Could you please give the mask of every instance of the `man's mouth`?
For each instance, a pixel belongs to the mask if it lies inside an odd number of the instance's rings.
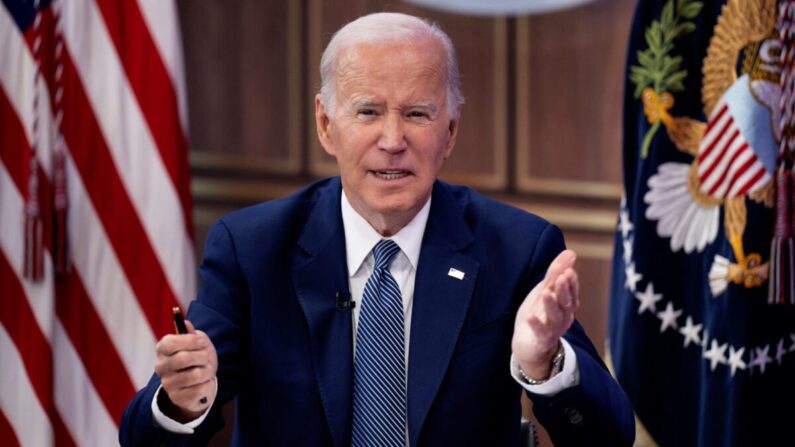
[[[375,176],[381,179],[388,180],[394,180],[399,179],[405,177],[409,175],[409,171],[399,170],[374,170],[376,171],[371,171]]]

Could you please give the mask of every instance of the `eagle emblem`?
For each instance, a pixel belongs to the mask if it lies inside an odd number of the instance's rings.
[[[761,253],[746,253],[742,242],[747,219],[746,200],[751,200],[770,208],[774,206],[780,135],[778,131],[781,90],[779,85],[781,45],[776,29],[777,12],[775,0],[729,0],[722,10],[703,63],[702,103],[707,122],[687,117],[673,117],[669,112],[675,101],[673,94],[686,75],[676,71],[671,75],[673,89],[660,91],[652,85],[644,86],[635,81],[640,77],[630,78],[640,90],[646,117],[652,126],[663,126],[677,149],[692,156],[691,163],[667,162],[659,165],[655,174],[648,178],[649,189],[643,198],[647,205],[645,217],[655,222],[659,237],[669,237],[671,251],[700,252],[717,238],[722,213],[725,235],[731,247],[733,260],[716,253],[708,275],[712,295],[717,298],[733,283],[747,288],[758,287],[766,283],[771,271],[769,261],[763,261]],[[673,14],[672,29],[688,30],[688,14],[698,13],[697,3],[678,0],[677,14]],[[670,58],[669,67],[680,62],[677,58]]]

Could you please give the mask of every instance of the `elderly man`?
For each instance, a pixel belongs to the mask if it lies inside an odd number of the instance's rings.
[[[221,405],[237,397],[234,445],[379,446],[518,445],[520,429],[520,392],[522,386],[534,403],[534,412],[557,445],[631,445],[634,435],[633,410],[574,317],[579,304],[574,252],[565,250],[560,230],[541,219],[484,197],[470,189],[438,182],[437,174],[455,146],[462,103],[456,58],[449,38],[435,25],[404,14],[380,13],[359,18],[335,33],[321,60],[322,89],[315,99],[317,134],[326,152],[337,159],[341,176],[316,182],[289,197],[241,210],[221,219],[209,233],[201,268],[202,288],[189,313],[189,334],[165,336],[158,344],[156,374],[127,408],[119,437],[122,445],[203,444],[222,424]]]

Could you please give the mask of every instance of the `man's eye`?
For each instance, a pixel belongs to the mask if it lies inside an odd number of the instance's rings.
[[[408,113],[408,116],[411,118],[427,118],[428,116],[428,114],[424,112],[418,111],[412,111]]]
[[[360,109],[358,112],[359,115],[370,116],[374,116],[376,115],[376,111],[372,109]]]

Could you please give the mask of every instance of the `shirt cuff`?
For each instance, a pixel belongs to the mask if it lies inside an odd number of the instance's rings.
[[[543,383],[536,385],[531,385],[524,382],[521,375],[520,367],[512,354],[510,361],[510,368],[511,376],[526,390],[532,393],[541,395],[550,396],[554,395],[565,389],[575,386],[579,384],[579,371],[577,359],[575,352],[571,346],[565,339],[560,338],[564,351],[564,358],[563,367],[560,372]]]
[[[212,406],[212,404],[208,406],[204,413],[192,421],[183,424],[167,416],[162,412],[157,403],[159,395],[162,389],[162,384],[157,390],[151,405],[151,409],[155,423],[160,427],[170,432],[178,434],[193,434],[196,427],[202,423],[209,413]],[[217,378],[215,378],[216,394],[217,396]]]

